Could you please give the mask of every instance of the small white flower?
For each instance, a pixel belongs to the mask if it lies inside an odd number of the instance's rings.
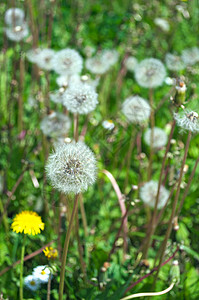
[[[110,66],[114,65],[118,60],[119,59],[119,55],[117,51],[113,49],[104,49],[106,50],[102,50],[100,54],[101,55],[101,59]]]
[[[32,63],[36,63],[38,59],[39,53],[40,55],[41,49],[39,48],[35,48],[37,49],[32,49],[27,51],[26,54],[27,59]]]
[[[36,57],[35,56],[36,61],[35,61],[40,68],[46,70],[51,70],[53,69],[53,65],[52,62],[55,55],[55,51],[51,49],[47,49],[47,48],[45,49],[41,49]]]
[[[67,134],[70,128],[71,124],[70,118],[67,116],[61,113],[54,112],[44,118],[41,122],[40,127],[44,135],[55,138],[60,137],[61,137]]]
[[[162,128],[154,127],[153,130],[153,148],[159,148],[164,147],[167,143],[167,139],[168,139],[167,135],[164,130],[160,129]],[[145,133],[144,136],[144,140],[147,145],[150,146],[151,142],[151,130],[152,129],[148,128]]]
[[[181,56],[179,56],[169,53],[167,53],[166,56],[165,61],[166,59],[166,64],[169,70],[175,71],[179,71],[184,69],[185,67],[185,66],[182,60]]]
[[[166,74],[165,68],[161,61],[157,59],[153,58],[148,58],[150,59],[145,59],[138,64],[135,69],[135,78],[139,85],[146,88],[154,88],[162,85],[164,81]]]
[[[167,20],[166,20],[162,18],[155,18],[154,23],[160,28],[164,31],[167,32],[170,30],[170,26]]]
[[[63,75],[70,75],[77,74],[81,73],[83,65],[83,60],[79,53],[76,51],[72,49],[68,48],[69,49],[64,49],[59,51],[56,53],[52,62],[53,66],[53,70],[54,69],[56,73]]]
[[[174,113],[174,119],[175,119],[178,126],[185,130],[187,130],[193,132],[199,132],[199,116],[197,112],[185,110],[181,113]]]
[[[82,142],[74,143],[64,144],[57,148],[56,148],[55,152],[50,155],[46,167],[47,175],[51,181],[52,185],[57,189],[65,194],[72,193],[78,194],[79,193],[87,190],[89,186],[95,182],[96,174],[96,162],[93,152]]]
[[[131,96],[126,99],[122,106],[122,110],[128,121],[132,123],[136,123],[140,124],[144,122],[149,118],[151,109],[150,110],[150,106],[146,100],[138,96]]]
[[[24,11],[22,9],[18,8],[11,8],[7,10],[5,14],[5,23],[10,26],[13,27],[19,26],[23,24],[25,15],[24,16]]]
[[[193,65],[197,62],[199,61],[199,48],[197,47],[192,47],[194,48],[189,48],[182,51],[182,59],[186,65]]]
[[[168,85],[175,85],[176,83],[176,79],[175,78],[167,77],[165,79],[165,83]]]
[[[91,73],[101,75],[105,73],[109,70],[110,66],[108,63],[103,60],[99,54],[96,55],[96,56],[89,58],[87,58],[86,63],[86,67]]]
[[[140,197],[144,203],[153,208],[154,208],[155,205],[158,188],[158,182],[156,181],[151,180],[143,185],[140,189]],[[159,195],[157,208],[160,209],[165,205],[167,200],[169,196],[169,192],[165,187],[161,185]]]
[[[29,33],[28,27],[26,23],[25,22],[22,24],[14,27],[10,27],[4,28],[6,35],[10,40],[18,42],[19,41],[23,40]]]
[[[94,89],[88,85],[86,84],[80,84],[76,86],[73,85],[67,89],[63,96],[63,103],[66,108],[71,112],[74,113],[83,114],[87,114],[95,109],[95,108],[98,103],[98,96]]]
[[[39,289],[40,287],[40,280],[36,277],[33,275],[29,275],[24,278],[24,283],[25,287],[31,290],[31,291],[35,291]]]
[[[49,270],[48,266],[44,265],[42,265],[35,267],[33,270],[33,275],[36,279],[40,281],[40,283],[47,283],[49,278],[50,272],[50,268]]]
[[[113,130],[115,126],[112,120],[106,120],[102,122],[102,126],[106,129],[109,130]]]
[[[137,59],[135,57],[131,56],[130,56],[124,61],[126,62],[124,62],[127,69],[128,70],[132,72],[134,71],[138,63]]]

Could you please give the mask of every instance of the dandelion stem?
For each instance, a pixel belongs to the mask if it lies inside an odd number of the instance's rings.
[[[50,300],[51,288],[51,273],[50,273],[48,281],[47,290],[47,300]]]
[[[178,182],[177,189],[173,204],[171,215],[170,217],[168,226],[164,241],[163,242],[161,249],[160,258],[158,267],[156,275],[154,281],[154,286],[155,286],[158,276],[162,261],[163,261],[164,254],[165,252],[168,239],[169,239],[172,228],[173,220],[175,216],[177,204],[180,192],[180,187],[183,175],[184,166],[186,161],[187,156],[190,142],[191,138],[191,131],[189,131],[185,148],[185,150],[182,164],[181,166],[179,178]]]
[[[133,132],[132,130],[130,141],[129,147],[126,159],[126,167],[127,165],[126,177],[124,185],[124,190],[125,192],[127,185],[128,187],[129,175],[131,161],[131,158],[133,150],[135,143],[135,134],[134,136]]]
[[[153,98],[153,90],[151,87],[149,90],[149,100],[151,108],[150,121],[151,125],[151,129],[150,146],[150,155],[149,159],[148,174],[148,182],[151,178],[152,172],[152,164],[154,151],[153,148],[154,134],[155,120],[154,115]]]
[[[25,235],[23,235],[23,239],[22,243],[21,254],[20,271],[20,288],[19,292],[20,300],[23,300],[23,269],[24,261],[25,245]]]
[[[78,193],[75,197],[75,200],[73,209],[69,224],[66,235],[63,252],[62,256],[61,269],[60,279],[59,290],[59,300],[61,300],[63,299],[64,283],[65,271],[66,261],[68,250],[70,238],[71,233],[72,229],[73,222],[75,218],[76,213],[78,206],[78,195],[79,197]]]
[[[74,114],[74,138],[77,143],[78,140],[78,121],[79,117],[78,114]]]

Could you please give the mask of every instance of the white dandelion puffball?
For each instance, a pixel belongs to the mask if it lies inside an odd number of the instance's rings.
[[[167,53],[165,58],[166,64],[168,69],[174,71],[179,71],[184,69],[185,67],[185,66],[182,60],[181,56],[179,56],[169,53]]]
[[[91,73],[101,75],[105,73],[110,69],[110,64],[106,62],[108,61],[103,60],[101,56],[100,55],[96,55],[96,56],[89,58],[86,59],[86,67]]]
[[[29,30],[27,25],[25,22],[22,24],[14,27],[10,27],[4,28],[6,35],[8,38],[9,39],[16,42],[23,40],[29,33]]]
[[[69,87],[72,87],[76,85],[84,84],[88,85],[93,88],[96,89],[96,88],[99,83],[99,78],[97,78],[93,80],[89,77],[91,76],[85,75],[80,76],[78,75],[73,75],[69,77],[68,84]]]
[[[193,132],[199,132],[199,116],[197,112],[185,110],[181,113],[174,113],[174,119],[175,119],[178,126],[185,130],[187,130]]]
[[[32,291],[37,291],[40,287],[40,280],[36,277],[33,275],[29,275],[25,277],[24,280],[24,284],[26,288],[31,290]]]
[[[140,197],[143,202],[149,206],[153,208],[154,208],[155,205],[158,188],[158,182],[156,181],[151,180],[143,185],[140,189]],[[160,209],[165,205],[167,200],[168,200],[169,195],[169,191],[163,186],[161,184],[157,208]]]
[[[51,114],[45,117],[44,118],[41,122],[40,127],[44,135],[55,138],[65,136],[68,132],[70,128],[71,124],[70,118],[62,113],[52,112]]]
[[[182,59],[186,65],[193,65],[197,62],[199,61],[199,48],[197,47],[192,47],[194,48],[189,48],[182,51]]]
[[[119,54],[116,50],[112,49],[104,49],[106,50],[102,50],[100,54],[101,55],[101,59],[105,62],[104,63],[110,64],[108,65],[111,66],[115,64],[118,60],[119,58]]]
[[[161,61],[157,59],[153,58],[148,58],[150,59],[145,59],[138,64],[135,69],[135,78],[138,84],[143,87],[148,88],[154,88],[162,85],[164,81],[166,74],[165,68]]]
[[[32,63],[36,63],[38,59],[39,53],[40,55],[41,50],[40,48],[37,48],[29,50],[26,52],[26,56],[28,60]]]
[[[86,84],[82,84],[75,86],[73,85],[67,89],[63,96],[63,104],[70,112],[80,114],[87,114],[95,109],[95,108],[98,103],[98,95],[93,88]]]
[[[167,144],[167,140],[168,138],[166,133],[165,132],[165,131],[160,128],[156,127],[154,127],[153,130],[153,148],[159,148],[163,147]],[[144,135],[144,139],[145,143],[149,146],[151,145],[151,130],[152,129],[148,128],[145,133]]]
[[[170,30],[170,26],[167,20],[160,18],[155,18],[154,23],[160,28],[164,31],[167,32]]]
[[[83,60],[79,53],[75,50],[68,48],[69,49],[64,49],[59,51],[56,53],[52,62],[55,72],[61,75],[70,75],[77,74],[81,73],[83,65]]]
[[[33,269],[33,276],[39,280],[41,284],[42,283],[47,283],[49,278],[50,273],[50,269],[45,265],[41,265],[36,267]]]
[[[146,100],[138,96],[130,96],[132,97],[128,97],[124,102],[122,106],[122,110],[128,121],[132,123],[136,123],[140,124],[147,120],[149,118],[150,114],[151,111],[150,106]]]
[[[113,130],[115,126],[112,120],[105,120],[102,122],[102,126],[106,129],[109,130]]]
[[[5,23],[8,25],[13,27],[22,25],[24,21],[24,16],[25,18],[24,11],[22,9],[18,8],[11,8],[7,10],[5,14]]]
[[[50,155],[46,167],[47,175],[51,181],[53,187],[66,194],[71,193],[79,194],[78,193],[86,191],[90,185],[94,184],[96,176],[96,161],[93,153],[84,143],[80,142],[77,143],[73,142],[68,144],[64,144],[56,149],[55,152]]]
[[[125,61],[124,63],[128,71],[129,71],[133,72],[135,69],[138,63],[137,59],[135,57],[131,56],[129,56]]]
[[[64,86],[60,88],[60,89],[53,92],[50,92],[49,94],[50,100],[54,102],[55,103],[61,103],[62,105],[63,101],[63,97],[65,90],[66,90]]]
[[[59,85],[57,86],[63,87],[64,85],[64,87],[68,86],[68,76],[66,75],[62,75],[56,78],[56,83]]]
[[[35,58],[35,61],[39,68],[46,70],[51,70],[53,69],[53,65],[52,62],[55,55],[55,51],[51,49],[45,48],[47,49],[41,49],[38,54]]]

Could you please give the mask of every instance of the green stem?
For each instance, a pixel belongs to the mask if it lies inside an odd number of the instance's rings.
[[[151,178],[152,172],[152,166],[154,151],[153,147],[154,137],[155,118],[154,115],[153,98],[153,90],[151,87],[149,90],[149,99],[151,110],[150,118],[151,128],[150,146],[150,155],[149,159],[148,176],[148,182]]]
[[[19,289],[20,300],[23,300],[23,268],[24,262],[25,246],[25,236],[24,234],[22,244],[21,255],[20,270],[20,291]]]
[[[70,238],[71,233],[72,229],[73,222],[75,217],[78,205],[78,193],[75,197],[75,200],[73,209],[69,224],[68,229],[66,235],[63,252],[62,256],[61,269],[60,279],[59,290],[59,300],[62,300],[63,298],[64,285],[64,281],[65,271],[66,261],[68,250]]]

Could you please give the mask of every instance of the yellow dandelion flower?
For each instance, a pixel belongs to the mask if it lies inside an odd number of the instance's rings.
[[[58,255],[58,251],[52,247],[46,247],[43,251],[45,255],[48,259],[56,259]]]
[[[12,230],[17,233],[21,233],[24,232],[24,234],[32,235],[36,235],[40,233],[42,229],[43,231],[44,229],[44,225],[45,225],[42,221],[41,217],[35,212],[31,211],[24,211],[16,215],[11,226]]]

